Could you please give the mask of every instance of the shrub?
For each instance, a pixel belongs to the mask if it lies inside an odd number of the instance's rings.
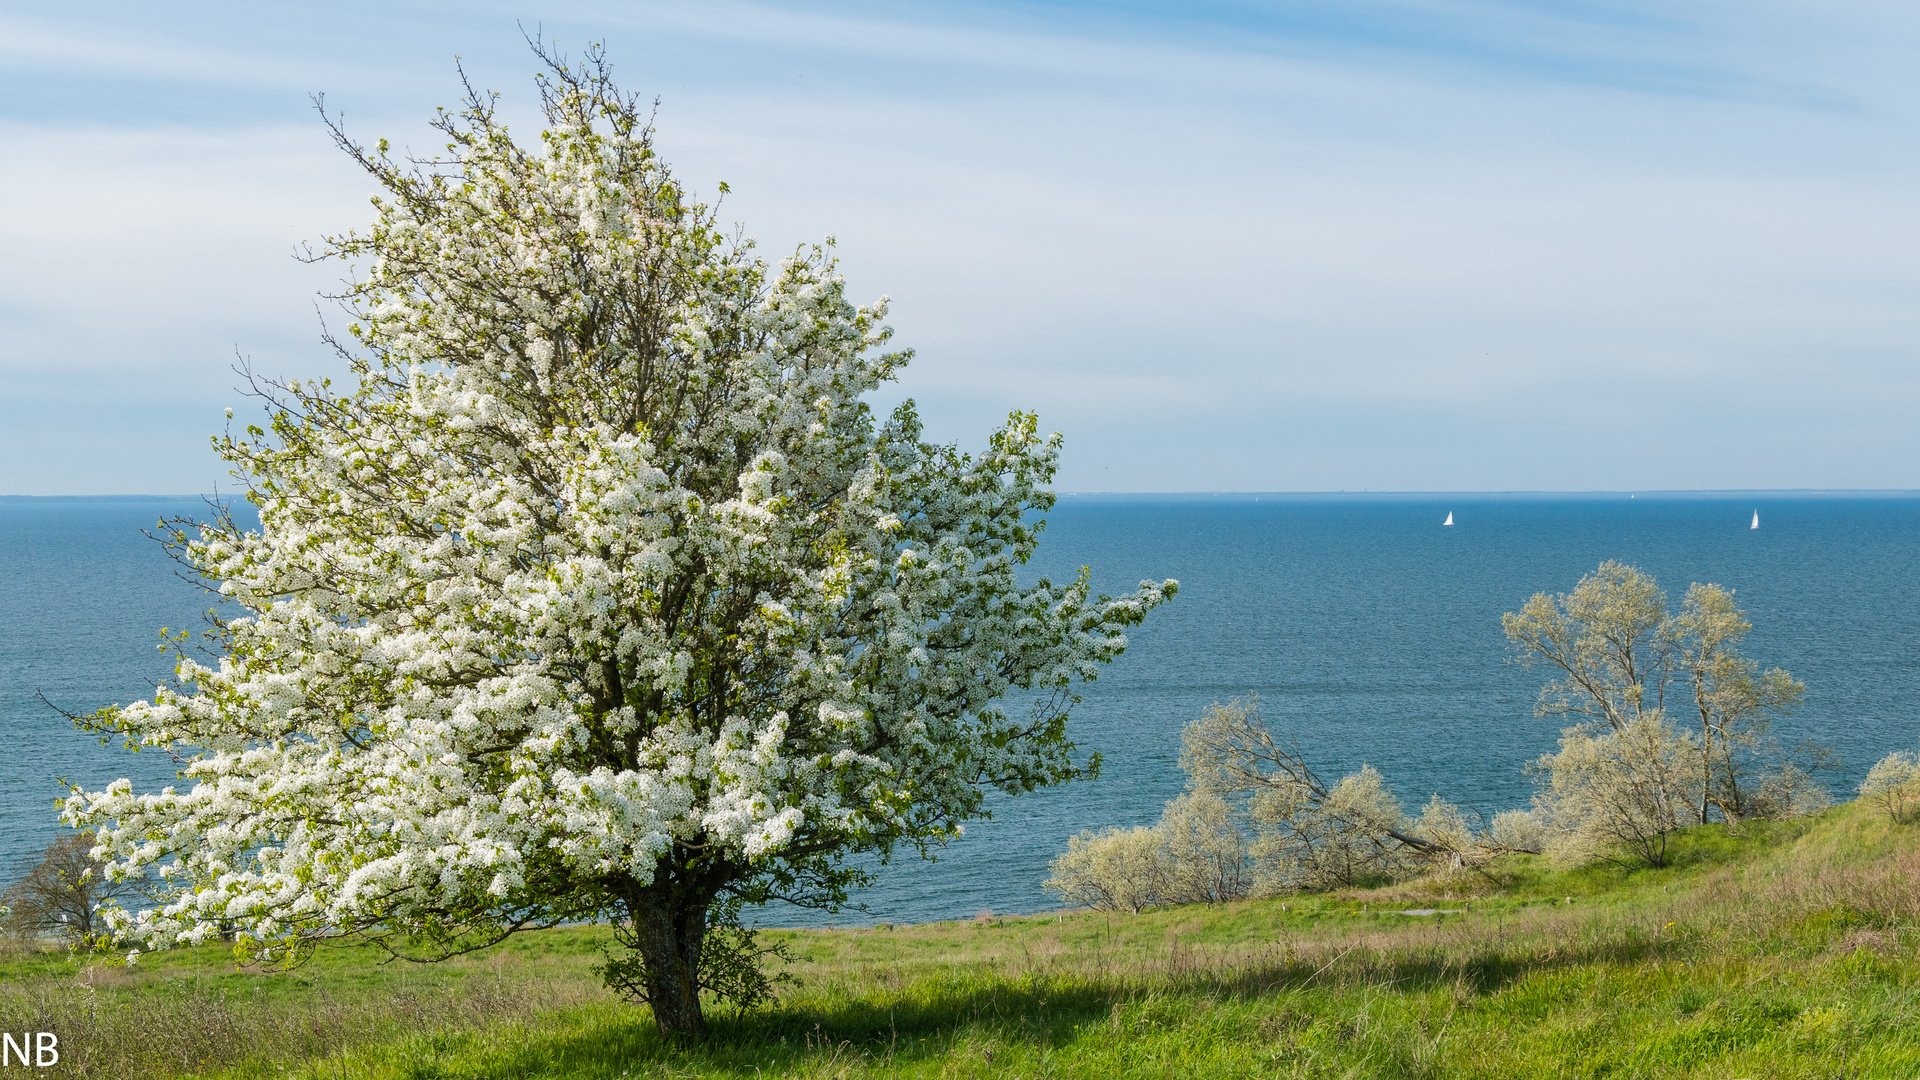
[[[1783,763],[1778,771],[1763,777],[1750,803],[1750,816],[1780,820],[1802,817],[1832,806],[1832,794],[1805,770],[1791,763]]]
[[[1364,765],[1360,772],[1346,776],[1317,799],[1304,798],[1302,786],[1272,787],[1256,792],[1250,807],[1258,838],[1253,846],[1262,886],[1269,891],[1347,887],[1398,874],[1415,860],[1399,837],[1404,818],[1399,804],[1376,769]]]
[[[1908,803],[1915,794],[1916,781],[1920,781],[1920,758],[1910,751],[1896,751],[1877,762],[1869,771],[1859,788],[1862,799],[1870,801],[1884,810],[1896,824],[1904,820]]]
[[[1548,828],[1539,816],[1529,810],[1506,810],[1495,815],[1486,830],[1485,839],[1488,845],[1500,851],[1543,852],[1548,846]]]
[[[1245,897],[1248,885],[1246,838],[1226,800],[1214,792],[1188,792],[1167,803],[1158,828],[1163,840],[1166,871],[1166,894],[1170,903],[1220,903]]]
[[[1412,834],[1428,841],[1447,852],[1458,854],[1469,851],[1477,842],[1472,826],[1463,812],[1454,804],[1435,793],[1409,830]]]
[[[1545,778],[1544,790],[1535,798],[1536,814],[1549,826],[1548,851],[1564,866],[1600,859],[1636,861],[1655,868],[1666,865],[1668,837],[1693,820],[1701,783],[1696,744],[1689,734],[1675,729],[1656,711],[1648,711],[1614,728],[1580,724],[1565,730],[1558,753],[1541,757],[1535,767]]]
[[[1168,802],[1157,826],[1082,833],[1070,839],[1068,851],[1050,862],[1051,875],[1043,886],[1069,903],[1099,910],[1138,912],[1149,906],[1174,903],[1217,903],[1244,898],[1248,891],[1248,843],[1231,807],[1217,792],[1188,792]]]
[[[1070,904],[1101,910],[1137,913],[1154,904],[1167,902],[1169,873],[1164,837],[1158,828],[1138,827],[1131,829],[1110,828],[1099,833],[1085,831],[1069,839],[1069,850],[1050,862],[1051,875],[1042,886]]]

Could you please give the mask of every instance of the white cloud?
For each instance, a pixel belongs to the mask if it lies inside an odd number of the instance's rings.
[[[12,326],[0,345],[0,370],[159,370],[178,376],[182,348],[217,341],[226,357],[207,358],[224,370],[234,347],[283,346],[295,336],[313,337],[313,290],[338,274],[299,264],[295,246],[365,217],[363,194],[372,189],[316,130],[262,129],[222,132],[85,128],[64,131],[10,124],[0,128],[0,156],[32,166],[0,173],[0,202],[17,209],[0,220],[0,242],[11,255],[0,267],[0,290],[13,313]]]
[[[1110,489],[1815,486],[1919,486],[1920,435],[1896,417],[1913,406],[1920,162],[1913,136],[1912,16],[1890,7],[1584,8],[1585,24],[1555,10],[1496,4],[1409,3],[1320,10],[1328,25],[1284,27],[1272,11],[1231,24],[953,8],[933,13],[803,11],[745,4],[553,9],[546,32],[565,41],[604,37],[631,89],[662,93],[661,146],[699,188],[732,182],[728,208],[772,253],[833,232],[857,294],[893,294],[900,341],[921,351],[901,390],[919,397],[935,434],[972,443],[1011,407],[1032,407],[1070,435],[1065,487]],[[0,130],[0,155],[32,165],[0,176],[0,198],[27,211],[2,219],[0,377],[13,397],[51,392],[28,372],[121,373],[102,393],[224,395],[235,344],[289,371],[326,367],[313,335],[312,292],[329,278],[286,257],[294,242],[365,219],[365,183],[304,113],[242,127],[232,120],[149,129],[16,118]],[[326,79],[362,133],[420,142],[427,101],[452,100],[451,52],[525,118],[529,67],[509,21],[483,32],[454,15],[413,8],[383,55],[432,60],[387,68],[239,37],[141,54],[138,32],[105,28],[107,64],[165,87],[208,65],[264,87]],[[9,47],[44,68],[71,55],[94,30],[67,24]],[[61,474],[87,490],[128,490],[109,464]],[[419,115],[395,126],[378,118],[418,104]]]

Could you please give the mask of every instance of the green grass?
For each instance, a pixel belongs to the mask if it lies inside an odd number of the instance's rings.
[[[59,955],[17,955],[0,964],[0,1019],[16,1032],[45,1020],[61,1031],[68,1075],[490,1080],[550,1077],[1350,1077],[1912,1077],[1920,1072],[1920,833],[1851,804],[1800,822],[1700,828],[1679,836],[1671,868],[1555,870],[1539,858],[1515,857],[1475,873],[1361,892],[1124,915],[1078,914],[852,930],[773,932],[799,956],[795,984],[778,1005],[739,1016],[714,1007],[712,1042],[696,1048],[664,1044],[644,1011],[612,1000],[588,971],[605,931],[585,927],[525,936],[490,954],[432,967],[376,966],[364,951],[337,949],[291,975],[241,972],[217,949],[155,955],[136,969],[76,965]],[[1452,915],[1407,917],[1398,910],[1460,908]]]

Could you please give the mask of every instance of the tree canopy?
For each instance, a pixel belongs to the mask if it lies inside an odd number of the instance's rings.
[[[1716,809],[1730,827],[1749,817],[1794,817],[1827,804],[1826,791],[1768,735],[1773,716],[1789,714],[1803,698],[1805,686],[1779,667],[1765,671],[1737,650],[1752,628],[1728,588],[1692,583],[1677,611],[1669,612],[1667,596],[1650,574],[1609,559],[1564,595],[1537,594],[1501,620],[1517,661],[1544,665],[1556,675],[1541,689],[1536,714],[1576,720],[1563,731],[1559,749],[1534,763],[1541,786],[1533,810],[1556,855],[1569,863],[1604,858],[1665,866],[1671,833],[1687,825],[1707,823]],[[1830,766],[1831,751],[1810,741],[1801,750],[1811,768]]]
[[[112,918],[150,946],[204,941],[228,925],[256,953],[290,956],[347,932],[420,960],[446,957],[535,926],[608,919],[629,953],[609,960],[609,980],[647,1001],[668,1033],[701,1034],[700,989],[737,989],[751,950],[732,919],[740,904],[777,899],[832,907],[864,878],[847,856],[928,848],[954,836],[992,789],[1015,794],[1089,774],[1065,731],[1074,686],[1126,648],[1125,630],[1177,589],[1170,580],[1115,598],[1093,594],[1088,576],[1022,585],[1015,572],[1036,550],[1061,440],[1018,413],[975,455],[926,441],[911,401],[878,418],[863,397],[895,377],[911,354],[887,349],[886,302],[852,304],[827,246],[806,248],[770,266],[685,190],[655,152],[648,114],[593,53],[577,67],[551,56],[540,86],[547,125],[536,148],[513,141],[484,93],[438,116],[447,154],[413,160],[333,134],[380,185],[372,227],[330,239],[316,255],[359,268],[340,297],[352,324],[335,342],[355,382],[253,380],[271,419],[215,440],[260,519],[173,523],[174,552],[244,614],[214,626],[215,663],[180,654],[176,679],[147,700],[97,714],[94,726],[184,756],[182,787],[136,794],[127,780],[68,798],[66,820],[95,830],[116,875],[158,874],[168,889],[156,907]]]

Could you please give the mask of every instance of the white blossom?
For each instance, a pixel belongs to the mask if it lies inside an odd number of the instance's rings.
[[[66,821],[99,832],[98,856],[120,877],[156,873],[169,891],[152,909],[111,915],[115,929],[152,946],[204,942],[237,928],[250,945],[273,953],[341,932],[407,936],[429,953],[543,921],[619,915],[664,874],[715,895],[834,902],[857,877],[840,862],[848,853],[933,844],[956,835],[991,787],[1015,793],[1081,775],[1064,728],[1072,687],[1127,646],[1122,630],[1175,591],[1167,581],[1115,600],[1091,595],[1088,579],[1020,586],[1015,571],[1035,550],[1060,441],[1017,413],[977,456],[923,442],[911,403],[879,421],[862,400],[897,374],[909,354],[887,351],[886,304],[853,305],[826,248],[806,248],[770,267],[733,243],[657,162],[645,127],[624,126],[602,99],[561,87],[537,153],[516,146],[478,103],[446,120],[452,164],[416,171],[354,147],[386,188],[369,231],[334,239],[330,251],[367,269],[347,293],[356,386],[339,394],[320,380],[262,385],[272,422],[217,441],[260,516],[256,530],[222,519],[178,532],[177,552],[243,613],[217,631],[218,659],[180,658],[175,682],[95,721],[145,746],[185,756],[181,785],[140,794],[125,779],[66,800]]]

